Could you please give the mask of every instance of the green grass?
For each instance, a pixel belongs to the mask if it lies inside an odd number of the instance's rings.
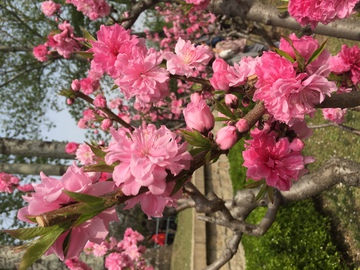
[[[190,269],[191,264],[192,248],[192,209],[186,209],[178,214],[177,221],[177,230],[174,241],[173,245],[171,263],[171,270],[185,270]]]

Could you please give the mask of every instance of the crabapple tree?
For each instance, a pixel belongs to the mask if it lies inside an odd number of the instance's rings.
[[[58,23],[56,31],[50,32],[45,42],[34,47],[33,54],[38,61],[46,63],[53,54],[67,59],[76,54],[86,58],[89,69],[86,78],[75,78],[60,92],[71,106],[81,100],[88,104],[78,122],[78,127],[106,133],[107,140],[79,145],[76,151],[76,156],[80,164],[73,163],[59,180],[40,173],[41,182],[33,186],[34,191],[24,196],[27,205],[19,210],[18,219],[38,226],[32,228],[5,231],[22,240],[37,239],[28,244],[19,268],[24,270],[43,254],[55,254],[62,260],[77,258],[88,241],[101,245],[108,233],[108,222],[117,219],[114,207],[124,203],[127,210],[138,204],[148,217],[161,217],[166,207],[176,207],[178,199],[185,195],[189,198],[185,204],[202,213],[217,213],[217,216],[203,217],[205,221],[229,228],[235,232],[222,256],[206,269],[218,269],[233,257],[244,233],[257,236],[265,233],[275,220],[276,213],[281,204],[315,195],[339,182],[349,185],[359,186],[360,165],[356,162],[337,158],[332,159],[316,172],[309,174],[305,166],[315,161],[313,157],[303,155],[304,140],[312,135],[305,120],[313,115],[317,108],[323,108],[326,119],[339,123],[343,121],[346,109],[360,106],[360,48],[356,45],[349,47],[344,44],[338,54],[333,55],[312,36],[306,35],[299,37],[293,34],[281,38],[278,47],[270,46],[273,42],[261,26],[256,27],[256,31],[269,43],[270,50],[257,57],[244,57],[237,63],[230,65],[206,45],[195,41],[205,36],[220,35],[223,28],[242,33],[244,18],[250,19],[257,5],[249,1],[201,1],[189,0],[185,2],[152,0],[134,1],[127,12],[119,14],[105,1],[68,1],[92,21],[109,16],[94,34],[83,28],[83,36],[78,36],[62,11],[64,7],[51,1],[42,2],[41,7],[44,14]],[[215,195],[208,198],[191,183],[191,176],[195,170],[225,154],[243,137],[248,135],[250,139],[245,141],[243,155],[247,178],[255,181],[249,189],[239,191],[230,206]],[[327,26],[319,27],[320,31],[333,29],[332,21],[343,19],[356,12],[358,0],[346,1],[290,0],[288,4],[289,14],[302,26],[310,25],[309,31],[317,32],[319,22]],[[163,38],[148,30],[146,38],[155,46],[147,47],[146,40],[133,34],[130,29],[142,12],[150,8],[164,18]],[[260,206],[268,207],[266,215],[258,225],[244,221],[251,211]],[[119,249],[112,252],[108,268],[127,262]],[[212,133],[215,121],[222,121],[225,125],[216,134]],[[333,30],[336,35],[351,38],[350,34]],[[285,16],[284,21],[294,26],[294,20]],[[103,80],[110,81],[113,86],[107,87]],[[225,25],[227,16],[233,25]],[[360,40],[357,33],[352,39]]]

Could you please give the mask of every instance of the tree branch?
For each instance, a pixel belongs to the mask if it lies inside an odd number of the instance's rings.
[[[330,97],[327,96],[323,102],[315,106],[317,108],[349,108],[356,107],[360,105],[360,91],[355,91],[353,92],[341,94],[337,94],[333,95]]]

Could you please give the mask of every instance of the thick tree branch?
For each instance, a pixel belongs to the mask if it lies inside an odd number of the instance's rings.
[[[327,96],[324,101],[320,104],[315,106],[315,107],[320,108],[351,108],[356,107],[360,105],[360,91],[355,91],[353,92],[341,94],[337,94],[333,95],[330,97]]]
[[[291,17],[281,18],[276,7],[264,4],[260,1],[246,0],[213,0],[210,5],[210,10],[217,15],[222,14],[231,17],[236,17],[245,18],[248,20],[263,23],[269,25],[281,27],[296,30],[303,30],[303,27]],[[360,30],[357,22],[353,22],[349,20],[343,20],[339,21],[336,21],[327,25],[320,24],[314,29],[313,33],[339,38],[343,38],[356,41],[360,40]]]

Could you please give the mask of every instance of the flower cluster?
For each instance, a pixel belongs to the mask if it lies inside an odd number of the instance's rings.
[[[256,90],[253,97],[253,101],[264,101],[266,107],[269,113],[273,115],[276,119],[291,125],[300,119],[301,122],[306,114],[312,114],[315,110],[314,105],[321,103],[324,99],[326,95],[329,95],[337,90],[336,84],[327,80],[325,76],[330,73],[328,62],[330,55],[327,51],[323,51],[317,59],[308,65],[305,70],[298,70],[300,64],[294,61],[294,63],[274,52],[265,52],[256,65],[255,71],[258,78],[256,85]],[[291,56],[295,56],[294,47],[301,55],[306,63],[319,46],[313,38],[309,37],[304,37],[298,40],[295,35],[289,36],[292,41],[292,46],[285,40],[281,40],[279,47]]]
[[[170,198],[173,186],[172,184],[165,182],[169,171],[172,175],[176,175],[185,169],[189,169],[190,165],[191,155],[186,151],[187,143],[179,144],[179,139],[176,134],[172,132],[163,125],[158,130],[154,125],[150,125],[138,128],[130,134],[126,128],[112,129],[110,130],[113,139],[110,143],[105,158],[106,163],[110,165],[117,161],[121,163],[114,167],[113,178],[116,185],[120,187],[125,195],[139,195],[127,201],[127,206],[132,207],[135,203],[139,202],[144,212],[149,216],[161,216],[165,206],[173,204],[174,200]],[[140,187],[147,187],[149,191],[146,193],[139,194]]]
[[[67,5],[68,4],[72,4],[76,6],[77,10],[81,12],[92,20],[95,20],[102,17],[106,16],[110,14],[111,9],[110,5],[105,1],[107,0],[66,0]]]
[[[243,153],[244,162],[243,166],[247,167],[247,177],[257,181],[265,179],[267,185],[277,188],[280,190],[289,190],[292,185],[292,180],[298,180],[302,175],[306,173],[305,165],[313,161],[313,158],[309,157],[303,157],[301,152],[305,144],[298,138],[290,139],[287,137],[280,137],[276,131],[270,129],[270,125],[266,125],[263,130],[256,128],[250,132],[252,139],[246,141],[245,147],[246,149]]]
[[[19,184],[19,182],[20,180],[16,177],[10,174],[4,173],[5,172],[0,172],[0,192],[3,192],[12,193],[14,190]]]
[[[327,24],[337,19],[341,19],[349,17],[352,13],[355,6],[358,2],[358,0],[339,0],[335,1],[331,0],[290,0],[289,3],[288,10],[291,16],[293,17],[303,26],[309,24],[313,30],[317,25],[319,21],[324,24]]]
[[[57,4],[52,1],[43,1],[41,5],[41,10],[44,14],[45,16],[50,17],[54,16],[54,14],[60,10],[61,6],[60,4]]]
[[[127,228],[124,233],[123,240],[118,242],[114,237],[110,237],[109,241],[104,241],[99,244],[91,242],[92,241],[87,242],[84,248],[84,252],[89,255],[93,255],[96,257],[101,257],[105,256],[105,265],[106,269],[111,270],[135,269],[140,270],[153,270],[152,266],[148,265],[142,255],[147,249],[143,246],[137,244],[145,239],[140,233],[129,228]],[[69,259],[64,262],[70,270],[76,270],[80,267],[85,270],[91,270],[90,267],[78,259]]]
[[[30,216],[37,216],[70,204],[74,202],[70,197],[63,192],[64,190],[86,194],[95,196],[99,196],[112,191],[115,187],[113,182],[106,181],[98,182],[100,175],[99,173],[91,174],[84,173],[83,168],[79,168],[73,163],[60,180],[46,176],[45,174],[41,173],[41,183],[34,186],[35,192],[30,195],[22,196],[29,205],[20,209],[17,217],[21,220],[32,223],[28,218]],[[50,254],[54,253],[61,259],[77,257],[88,240],[98,243],[102,242],[108,233],[108,222],[118,219],[114,208],[110,208],[69,231],[62,234],[49,249],[46,254]],[[65,254],[63,244],[65,239],[70,236],[70,244]]]
[[[341,49],[338,55],[331,57],[330,62],[330,70],[334,73],[340,75],[345,75],[349,76],[353,84],[356,85],[360,83],[360,48],[356,45],[350,48],[344,44]]]

